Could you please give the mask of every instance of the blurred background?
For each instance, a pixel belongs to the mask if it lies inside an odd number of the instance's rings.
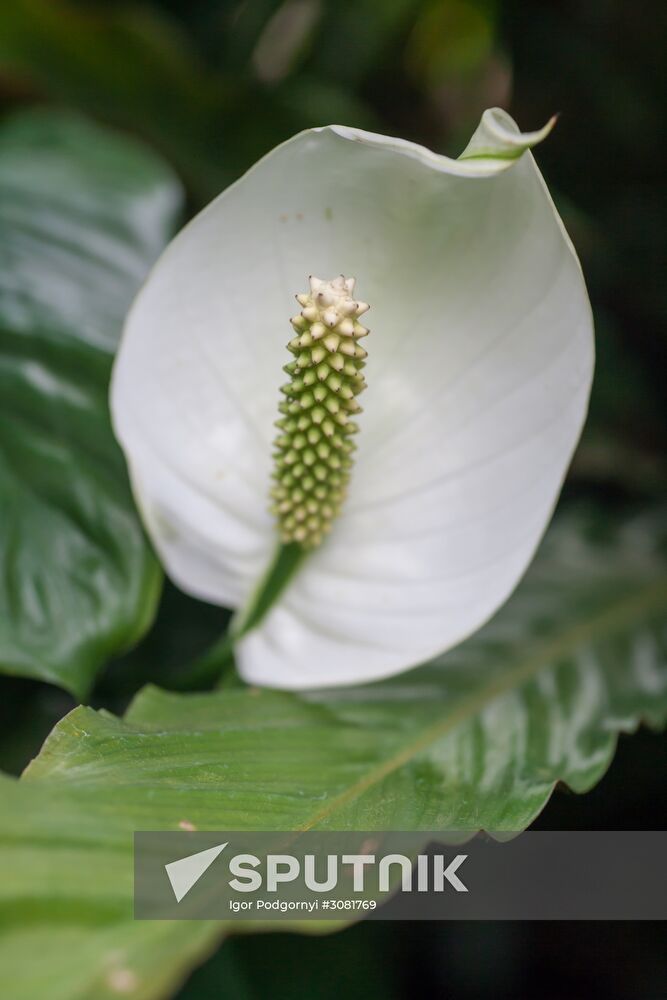
[[[505,106],[525,130],[535,129],[559,111],[558,127],[538,153],[538,159],[583,263],[596,318],[598,364],[589,422],[566,488],[564,501],[585,498],[623,509],[646,505],[665,495],[667,443],[665,307],[665,198],[660,144],[665,77],[664,49],[666,6],[654,0],[639,5],[615,0],[504,0],[145,0],[4,0],[0,6],[0,112],[4,115],[23,107],[48,104],[72,109],[143,139],[169,161],[187,186],[189,212],[194,212],[279,141],[308,126],[337,122],[406,137],[453,156],[461,152],[485,107]],[[178,993],[179,1000],[242,998],[355,998],[461,997],[575,999],[597,993],[610,1000],[667,998],[667,962],[663,928],[655,925],[375,924],[319,939],[276,934],[230,941]],[[665,737],[645,732],[621,741],[618,756],[604,781],[584,799],[559,790],[536,824],[544,829],[665,828]],[[96,690],[95,703],[118,711],[147,679],[158,683],[220,634],[219,613],[166,587],[157,627],[135,652],[110,666]],[[0,677],[0,767],[18,774],[56,720],[72,706],[67,694],[37,683]]]

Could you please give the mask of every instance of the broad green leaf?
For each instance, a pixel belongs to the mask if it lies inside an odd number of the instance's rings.
[[[5,780],[2,785],[0,916],[13,918],[11,928],[0,942],[0,962],[7,962],[13,1000],[40,996],[46,982],[59,984],[50,1000],[85,1000],[114,995],[110,982],[131,982],[129,995],[144,998],[168,997],[167,980],[196,962],[226,930],[222,924],[132,923],[132,832],[137,829],[178,830],[184,824],[201,829],[392,829],[479,828],[517,830],[529,824],[559,780],[582,792],[600,778],[611,760],[618,731],[631,731],[642,719],[656,726],[667,716],[666,636],[667,561],[657,542],[664,537],[665,519],[644,518],[609,533],[600,525],[590,538],[585,518],[568,519],[552,530],[534,566],[512,600],[481,633],[439,661],[389,681],[367,687],[297,695],[248,688],[183,696],[149,688],[139,695],[123,720],[81,706],[59,723],[21,782]],[[39,947],[42,959],[37,965],[19,959]]]
[[[112,436],[107,407],[107,388],[112,356],[128,304],[172,230],[180,203],[180,189],[170,173],[142,147],[69,116],[35,113],[16,117],[0,130],[0,563],[0,670],[55,682],[82,697],[96,670],[110,654],[128,646],[140,636],[153,616],[161,573],[146,543],[130,497],[123,460]]]

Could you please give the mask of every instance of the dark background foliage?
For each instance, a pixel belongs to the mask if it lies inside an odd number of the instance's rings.
[[[525,130],[539,127],[554,112],[560,112],[558,127],[537,156],[581,257],[594,308],[599,359],[589,422],[566,488],[565,501],[593,499],[615,509],[642,507],[665,493],[667,418],[664,405],[667,347],[660,321],[664,312],[665,217],[659,140],[664,82],[664,5],[653,0],[640,5],[614,0],[547,0],[531,3],[508,0],[168,0],[141,3],[102,0],[5,0],[0,8],[0,107],[4,113],[34,104],[65,105],[144,139],[167,158],[184,180],[193,212],[279,141],[305,127],[335,121],[404,136],[451,155],[460,152],[485,106],[507,107]],[[184,986],[180,1000],[258,997],[284,998],[375,997],[559,997],[658,998],[667,992],[667,967],[660,928],[650,925],[374,925],[359,926],[325,939],[272,935],[231,941]],[[537,822],[543,828],[658,828],[664,824],[665,738],[645,732],[621,742],[618,756],[604,781],[584,799],[559,791]],[[219,613],[166,587],[157,624],[138,650],[110,666],[95,690],[94,703],[118,710],[146,679],[160,683],[219,634]],[[1,678],[0,763],[5,770],[19,771],[56,720],[72,705],[68,696],[44,684]]]

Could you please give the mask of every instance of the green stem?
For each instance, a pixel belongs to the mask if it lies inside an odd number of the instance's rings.
[[[271,607],[289,584],[308,552],[298,543],[292,542],[279,546],[267,571],[244,610],[234,616],[226,633],[207,650],[205,654],[189,668],[187,674],[170,685],[174,690],[200,690],[220,681],[222,673],[234,665],[234,647],[237,641],[259,625]]]
[[[236,641],[257,626],[284,590],[309,552],[297,542],[290,542],[279,546],[267,571],[245,609],[235,616],[230,627],[230,632]]]

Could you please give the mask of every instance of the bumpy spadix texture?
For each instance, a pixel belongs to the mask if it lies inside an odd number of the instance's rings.
[[[330,282],[310,276],[310,292],[296,296],[303,310],[291,320],[296,334],[287,346],[295,359],[283,368],[291,380],[281,388],[287,399],[278,406],[282,416],[276,423],[280,431],[276,444],[272,511],[279,521],[281,538],[284,543],[297,542],[306,548],[316,547],[330,530],[346,496],[355,447],[352,437],[360,427],[351,417],[362,411],[356,397],[367,387],[362,372],[367,354],[358,341],[370,332],[357,319],[369,308],[368,304],[353,298],[355,279],[341,275]]]
[[[266,501],[272,474],[278,380],[285,361],[286,321],[307,275],[356,275],[363,297],[372,304],[367,391],[347,497],[325,543],[310,551],[259,625],[236,645],[236,662],[245,680],[272,687],[305,688],[373,680],[407,669],[461,642],[501,606],[526,570],[549,519],[584,420],[593,370],[592,319],[577,257],[530,152],[551,130],[522,133],[504,111],[488,110],[461,159],[450,159],[405,141],[337,125],[306,131],[278,147],[190,222],[157,263],[129,315],[113,376],[112,420],[128,459],[135,495],[157,551],[174,581],[190,594],[230,608],[247,608],[276,548],[276,520]]]

